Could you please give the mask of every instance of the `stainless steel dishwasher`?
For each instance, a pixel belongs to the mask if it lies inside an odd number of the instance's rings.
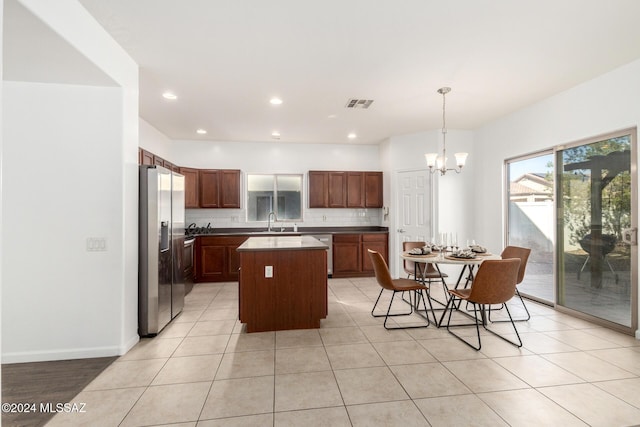
[[[328,246],[327,259],[328,276],[332,276],[333,270],[332,247],[332,234],[315,234],[317,235],[310,235]]]

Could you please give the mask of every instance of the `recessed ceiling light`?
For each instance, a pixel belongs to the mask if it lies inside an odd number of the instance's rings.
[[[270,99],[270,103],[273,105],[281,105],[283,103],[282,99],[275,97],[274,97]]]
[[[161,95],[166,99],[171,100],[176,100],[178,96],[171,92],[165,92]]]
[[[337,118],[337,115],[335,114],[331,114],[327,117],[330,119],[334,119]]]
[[[281,134],[277,131],[273,131],[271,135],[273,139],[280,139]]]
[[[350,139],[354,139],[358,136],[356,134],[352,132],[353,133],[349,133],[347,137]]]
[[[201,135],[207,134],[207,131],[204,129],[197,129],[197,131],[196,132]]]

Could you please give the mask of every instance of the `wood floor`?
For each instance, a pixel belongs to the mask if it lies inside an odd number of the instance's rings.
[[[118,357],[99,358],[15,364],[2,364],[2,403],[35,403],[36,411],[25,413],[2,413],[2,427],[22,427],[43,426],[55,413],[40,412],[40,403],[51,403],[55,404],[72,402],[73,398],[99,374]]]

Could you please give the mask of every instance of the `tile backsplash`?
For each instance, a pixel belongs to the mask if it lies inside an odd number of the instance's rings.
[[[304,211],[303,221],[296,221],[298,227],[311,227],[360,226],[380,226],[382,221],[382,209],[337,209],[308,209]],[[212,228],[263,228],[267,227],[267,221],[255,222],[247,222],[245,209],[186,209],[185,218],[186,226],[194,222],[198,227],[206,227],[209,223]],[[276,226],[293,227],[295,221],[278,221]]]

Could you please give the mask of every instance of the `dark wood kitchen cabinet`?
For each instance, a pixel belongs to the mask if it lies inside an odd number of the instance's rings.
[[[196,238],[195,255],[195,282],[215,282],[238,281],[239,257],[237,249],[248,237],[246,236],[200,236]]]
[[[143,149],[139,149],[139,164],[144,165],[154,165],[154,154]]]
[[[364,172],[364,208],[379,208],[383,207],[383,172]]]
[[[346,208],[346,172],[313,171],[309,171],[309,208]]]
[[[328,208],[346,208],[346,188],[347,172],[329,172],[328,175]]]
[[[240,208],[240,170],[199,170],[199,206],[202,208]]]
[[[183,260],[183,276],[185,287],[185,295],[189,293],[192,289],[194,281],[194,254],[195,242],[194,238],[189,240],[185,241],[184,245]]]
[[[239,248],[241,266],[239,284],[239,320],[246,325],[246,333],[279,330],[320,328],[321,319],[326,318],[328,313],[327,278],[327,254],[326,247],[307,236],[301,236],[289,246],[287,237],[273,237],[277,242],[277,250],[273,250],[272,244],[267,243],[263,246],[260,241],[267,238],[253,238]],[[271,266],[271,275],[265,275],[265,266]]]
[[[334,171],[309,171],[309,208],[379,208],[383,206],[383,177],[382,172],[364,172],[352,171],[348,172]]]
[[[374,272],[368,251],[370,249],[380,252],[384,259],[388,262],[388,233],[364,233],[360,234],[335,234],[333,237],[333,278],[346,277],[365,277],[374,276]]]
[[[181,167],[179,171],[185,178],[185,208],[199,208],[199,173],[198,169],[188,168],[183,168]]]
[[[365,201],[365,183],[364,174],[361,172],[348,172],[347,175],[346,188],[347,186],[346,197],[346,204],[348,208],[357,208],[364,207]]]
[[[319,208],[328,207],[328,172],[316,171],[309,171],[308,177],[309,207],[312,208]]]

